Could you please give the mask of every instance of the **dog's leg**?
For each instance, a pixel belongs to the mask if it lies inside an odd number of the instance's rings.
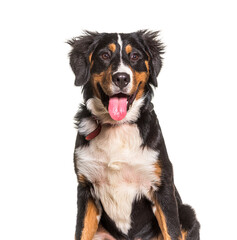
[[[159,190],[155,191],[153,196],[154,212],[154,213],[156,217],[163,236],[163,240],[183,240],[182,237],[179,218],[177,202],[175,197],[174,188],[173,184],[167,184],[167,183],[161,186],[160,186]]]
[[[182,236],[183,236],[182,240],[198,240],[200,239],[199,234],[200,225],[196,217],[194,210],[188,205],[181,204],[179,207],[179,215],[180,221],[182,228]]]
[[[78,190],[78,204],[77,202],[78,207],[77,220],[76,229],[75,240],[92,240],[97,230],[100,216],[100,212],[98,207],[91,194],[89,186],[79,183]]]
[[[116,240],[113,236],[100,225],[98,228],[97,232],[94,237],[93,240]]]

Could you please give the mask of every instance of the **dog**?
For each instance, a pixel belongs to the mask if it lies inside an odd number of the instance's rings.
[[[199,240],[199,231],[200,225],[196,218],[194,210],[188,205],[184,205],[174,184],[172,164],[169,159],[160,126],[151,101],[153,94],[153,88],[157,86],[157,77],[162,66],[162,55],[164,51],[164,46],[158,38],[160,33],[146,30],[142,30],[128,34],[106,33],[91,32],[87,31],[81,36],[68,41],[72,48],[69,54],[70,64],[75,76],[75,86],[82,86],[82,90],[84,101],[75,117],[78,132],[75,145],[74,158],[75,170],[78,180],[78,207],[75,240],[113,240],[117,239],[136,240]]]

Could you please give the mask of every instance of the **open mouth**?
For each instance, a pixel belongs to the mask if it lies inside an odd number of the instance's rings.
[[[135,99],[139,89],[140,84],[139,84],[137,89],[132,95],[128,95],[123,93],[119,93],[111,96],[106,95],[102,89],[100,85],[98,86],[100,91],[101,97],[101,99],[103,103],[107,108],[111,118],[117,121],[124,119],[127,113],[127,112]]]

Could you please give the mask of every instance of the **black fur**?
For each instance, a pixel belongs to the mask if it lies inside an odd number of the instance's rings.
[[[73,71],[75,75],[75,85],[77,86],[81,86],[85,84],[89,81],[90,77],[89,61],[88,60],[89,54],[93,51],[99,40],[101,36],[101,35],[95,32],[91,32],[87,31],[84,33],[86,33],[83,37],[73,38],[74,39],[68,41],[68,45],[69,43],[73,48],[73,49],[70,53],[70,64]]]
[[[156,88],[157,86],[157,77],[161,69],[162,65],[162,58],[161,56],[164,52],[164,48],[163,44],[159,41],[157,39],[159,32],[152,32],[144,30],[143,31],[139,31],[138,34],[143,41],[143,45],[145,46],[145,50],[148,52],[151,59],[150,66],[151,72],[150,77],[150,81]]]
[[[81,236],[82,230],[84,226],[84,222],[83,222],[86,211],[87,202],[88,202],[91,197],[92,199],[91,193],[90,195],[90,190],[89,185],[84,185],[80,184],[79,186],[78,184],[77,204],[78,208],[77,220],[76,229],[76,235],[75,233],[76,239],[81,239]]]
[[[134,201],[132,211],[131,217],[132,221],[132,226],[128,234],[129,239],[133,239],[135,238],[145,240],[149,240],[159,235],[161,232],[160,228],[158,227],[158,223],[156,219],[152,210],[152,203],[148,200],[146,198],[142,198],[142,199]]]

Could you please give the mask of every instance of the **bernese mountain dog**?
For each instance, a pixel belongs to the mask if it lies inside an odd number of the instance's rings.
[[[162,66],[162,55],[164,51],[163,45],[158,38],[159,33],[145,30],[129,33],[102,33],[86,31],[83,35],[67,42],[73,47],[69,55],[71,67],[75,75],[75,86],[82,86],[84,101],[75,117],[78,131],[75,147],[74,158],[75,170],[78,180],[78,207],[75,240],[114,240],[118,239],[135,240],[199,240],[199,223],[196,218],[194,210],[189,205],[184,205],[174,184],[172,164],[169,159],[160,126],[151,101],[153,94],[152,86],[157,87],[157,77]]]

